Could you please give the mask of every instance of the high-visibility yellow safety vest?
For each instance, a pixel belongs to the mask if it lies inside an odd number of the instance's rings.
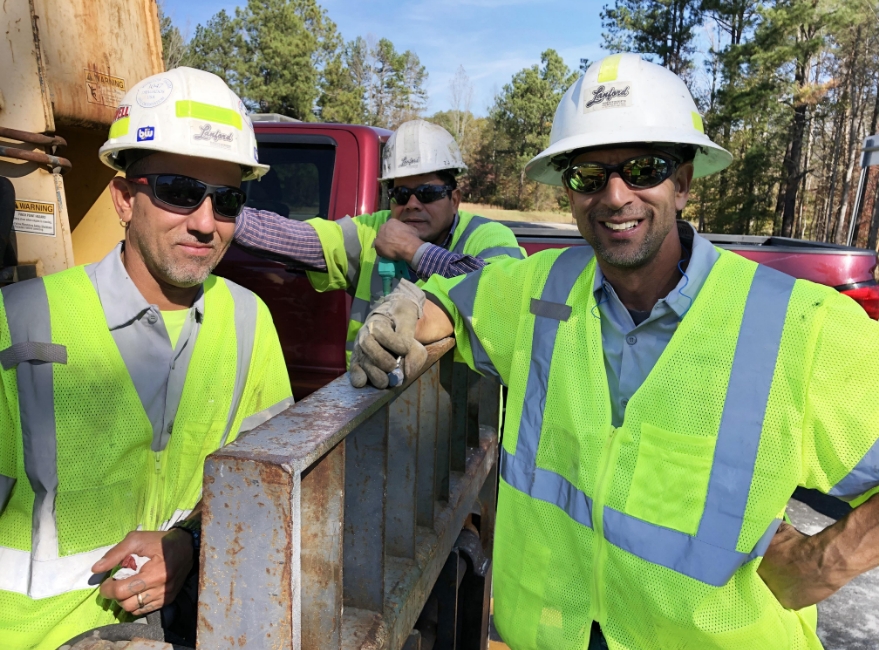
[[[83,267],[4,288],[0,302],[0,357],[3,363],[0,414],[0,650],[52,649],[89,628],[116,622],[121,614],[117,604],[102,599],[89,568],[132,530],[162,530],[186,516],[200,499],[204,458],[248,427],[246,419],[265,418],[273,406],[290,404],[291,390],[278,339],[267,308],[253,293],[213,275],[204,283],[204,316],[188,369],[171,439],[164,451],[152,452],[153,429],[108,326],[99,298]]]
[[[470,366],[497,375],[509,386],[494,553],[494,621],[502,637],[513,649],[581,650],[587,646],[592,622],[599,621],[611,650],[675,649],[679,650],[818,649],[814,607],[796,613],[781,606],[756,571],[795,487],[803,486],[859,502],[879,484],[879,401],[875,393],[875,370],[879,365],[879,327],[857,304],[831,289],[791,277],[723,251],[684,319],[646,380],[629,401],[622,426],[614,428],[603,356],[600,319],[593,293],[595,262],[589,247],[545,251],[516,264],[500,262],[458,279],[432,278],[423,289],[441,301],[453,318],[458,346]]]
[[[358,332],[369,312],[383,295],[382,281],[377,270],[377,254],[373,244],[381,226],[392,217],[389,210],[333,221],[313,219],[307,221],[318,232],[328,269],[326,272],[308,271],[307,275],[313,287],[320,292],[345,288],[353,297],[346,344],[346,366],[350,361],[351,352]],[[501,223],[459,210],[459,220],[449,247],[451,251],[492,261],[509,258],[523,259],[526,253],[518,244],[512,231]],[[416,284],[423,285],[424,281],[417,279]],[[398,278],[392,284],[395,288]]]

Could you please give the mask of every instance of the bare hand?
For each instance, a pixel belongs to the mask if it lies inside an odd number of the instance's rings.
[[[118,601],[123,609],[135,615],[142,616],[156,610],[173,601],[179,592],[193,565],[193,552],[191,536],[185,530],[173,529],[169,531],[145,532],[130,532],[124,540],[111,549],[92,568],[93,573],[105,572],[118,565],[129,556],[134,554],[150,558],[138,574],[123,580],[105,580],[100,587],[101,596]]]
[[[830,528],[814,536],[805,535],[789,524],[782,523],[772,540],[758,569],[758,574],[783,606],[795,610],[818,603],[833,594],[850,579],[828,561],[827,544],[832,533]]]
[[[417,250],[424,242],[420,238],[416,229],[407,224],[395,219],[390,219],[380,227],[374,243],[378,255],[390,260],[403,260],[410,265]]]

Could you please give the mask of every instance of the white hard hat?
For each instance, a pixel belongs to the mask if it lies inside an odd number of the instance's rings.
[[[459,148],[452,135],[441,126],[421,120],[413,120],[404,123],[391,135],[386,144],[382,159],[382,181],[452,169],[458,174],[467,168],[463,161]]]
[[[644,60],[637,54],[626,53],[609,56],[591,65],[584,74],[564,95],[555,113],[550,138],[550,146],[526,164],[525,172],[530,179],[552,185],[562,185],[561,175],[567,165],[568,154],[582,149],[640,143],[660,145],[690,145],[696,148],[694,163],[694,177],[703,177],[726,168],[732,162],[732,155],[705,135],[702,119],[687,87],[679,77],[666,68]]]
[[[242,166],[244,180],[258,179],[269,170],[269,166],[259,164],[256,141],[252,124],[240,99],[221,78],[211,73],[186,67],[180,67],[147,78],[134,85],[126,94],[116,112],[107,141],[99,150],[100,161],[116,170],[125,171],[124,150],[141,150],[162,152],[227,161]]]

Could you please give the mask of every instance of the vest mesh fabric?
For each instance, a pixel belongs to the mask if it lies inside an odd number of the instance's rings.
[[[55,505],[60,557],[118,543],[127,533],[137,528],[156,530],[177,512],[192,509],[200,497],[204,457],[218,447],[227,423],[236,371],[237,349],[233,300],[224,280],[211,276],[205,284],[205,316],[187,373],[170,445],[158,454],[151,451],[152,428],[107,325],[97,294],[81,266],[44,278],[52,320],[52,342],[68,346],[68,364],[53,366],[59,488]],[[127,617],[115,604],[103,600],[96,589],[80,589],[47,598],[33,599],[23,594],[0,590],[0,648],[52,650],[82,631]],[[265,304],[257,300],[257,328],[247,385],[235,419],[232,440],[243,418],[288,398],[291,392],[277,337]],[[31,549],[31,510],[34,497],[24,470],[15,370],[3,371],[3,408],[16,426],[13,436],[3,435],[16,441],[17,482],[10,502],[0,516],[0,546],[27,551]],[[4,313],[0,321],[0,346],[9,347],[9,330]]]
[[[797,613],[783,609],[756,573],[759,559],[744,562],[725,585],[714,586],[628,552],[604,539],[607,507],[666,529],[694,535],[702,520],[718,431],[745,306],[756,264],[724,252],[658,363],[629,402],[623,426],[612,429],[598,315],[592,293],[594,261],[577,280],[567,301],[572,315],[558,326],[535,465],[562,476],[592,499],[591,528],[570,518],[560,506],[532,497],[501,480],[495,546],[495,622],[503,638],[516,649],[584,648],[592,620],[600,621],[611,650],[662,648],[737,650],[743,648],[821,648],[814,631],[814,607]],[[867,378],[879,360],[879,327],[848,299],[827,288],[797,280],[788,305],[752,478],[738,538],[726,541],[747,556],[779,516],[797,484],[828,490],[844,478],[876,443],[879,408],[868,379],[852,388],[851,377]],[[469,328],[510,390],[503,447],[507,454],[517,453],[532,358],[534,322],[529,303],[540,295],[560,251],[546,251],[521,262],[499,262],[481,271],[472,312],[464,315],[455,288],[466,280],[432,278],[424,289],[439,300],[453,317],[459,350],[471,366],[477,365]],[[735,408],[755,408],[749,401]]]

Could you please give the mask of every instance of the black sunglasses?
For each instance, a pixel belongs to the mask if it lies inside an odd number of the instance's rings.
[[[586,162],[573,165],[563,172],[562,179],[566,187],[575,192],[586,194],[598,193],[606,186],[611,174],[618,173],[627,185],[635,189],[645,189],[657,186],[670,177],[680,162],[671,158],[653,154],[632,157],[616,165],[612,165],[596,162]]]
[[[450,194],[455,188],[449,185],[443,185],[423,184],[413,189],[402,187],[396,187],[388,188],[388,198],[399,205],[406,205],[413,194],[419,200],[422,204],[432,203]]]
[[[143,185],[148,185],[151,189],[154,197],[159,201],[173,207],[187,209],[196,209],[208,196],[212,197],[214,211],[223,217],[236,218],[239,214],[246,201],[246,194],[239,188],[221,185],[211,185],[187,176],[175,174],[148,174],[130,177],[126,180]]]

